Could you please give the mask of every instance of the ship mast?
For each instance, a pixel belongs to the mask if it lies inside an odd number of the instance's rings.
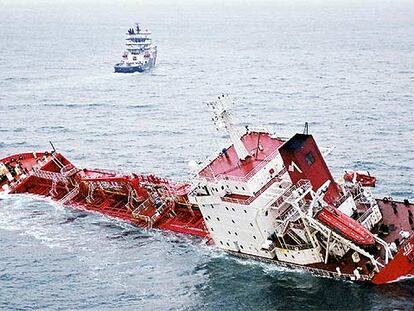
[[[206,104],[212,109],[213,115],[212,119],[218,131],[220,131],[220,128],[224,128],[227,133],[230,137],[230,139],[240,160],[244,160],[249,156],[249,152],[248,152],[240,138],[241,136],[238,130],[234,125],[231,115],[227,108],[228,108],[229,98],[223,95],[218,97],[218,100]]]

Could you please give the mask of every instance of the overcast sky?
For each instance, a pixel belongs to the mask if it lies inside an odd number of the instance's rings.
[[[295,6],[348,6],[375,5],[381,3],[387,3],[391,5],[412,3],[414,6],[414,0],[391,0],[389,1],[383,0],[301,0],[0,0],[0,9],[2,6],[21,7],[45,7],[84,6],[122,6],[126,5],[137,6],[181,6],[214,5],[218,6],[225,5],[256,5]]]

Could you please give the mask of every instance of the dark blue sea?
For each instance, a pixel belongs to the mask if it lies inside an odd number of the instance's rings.
[[[35,6],[28,1],[6,1],[0,3],[0,157],[20,152],[50,150],[49,140],[79,167],[102,168],[156,174],[177,180],[190,179],[189,160],[202,160],[227,142],[209,121],[211,117],[205,104],[223,92],[235,97],[235,103],[231,108],[240,125],[272,127],[281,137],[302,131],[306,120],[321,147],[336,146],[327,160],[337,178],[348,168],[368,170],[378,178],[377,195],[414,200],[414,5],[413,1],[293,2],[199,2],[181,1],[177,3],[130,1],[65,4],[61,1],[36,2]],[[9,310],[414,310],[414,281],[377,287],[330,280],[257,262],[237,259],[187,237],[154,231],[150,232],[98,215],[75,211],[38,197],[2,195],[0,199],[0,309]],[[122,58],[125,31],[137,20],[151,28],[159,51],[156,69],[144,74],[114,74],[112,66]]]

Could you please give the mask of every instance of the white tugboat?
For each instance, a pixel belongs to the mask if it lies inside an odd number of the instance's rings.
[[[143,72],[150,69],[155,66],[157,54],[157,47],[152,45],[151,32],[146,29],[141,29],[140,25],[137,22],[135,28],[130,28],[126,34],[126,48],[122,57],[122,61],[116,64],[114,67],[115,72],[126,73],[139,72]]]

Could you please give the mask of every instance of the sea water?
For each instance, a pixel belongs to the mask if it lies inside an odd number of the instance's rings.
[[[155,174],[177,180],[187,180],[192,176],[188,160],[203,160],[227,144],[226,137],[213,126],[206,103],[225,93],[235,98],[231,109],[238,126],[266,126],[285,138],[302,131],[305,121],[321,147],[336,147],[326,159],[336,178],[346,169],[367,170],[378,178],[377,195],[414,200],[414,6],[412,2],[372,3],[270,3],[216,2],[178,5],[157,3],[81,4],[17,5],[10,2],[0,5],[0,157],[21,152],[50,150],[49,140],[78,167],[102,168]],[[414,283],[410,281],[378,287],[335,281],[252,261],[236,259],[188,237],[154,231],[150,232],[99,215],[70,210],[50,201],[31,196],[2,196],[0,200],[0,309],[9,310],[209,310],[414,309]],[[138,21],[150,28],[159,51],[156,68],[144,74],[114,74],[112,66],[122,58],[125,31]]]

